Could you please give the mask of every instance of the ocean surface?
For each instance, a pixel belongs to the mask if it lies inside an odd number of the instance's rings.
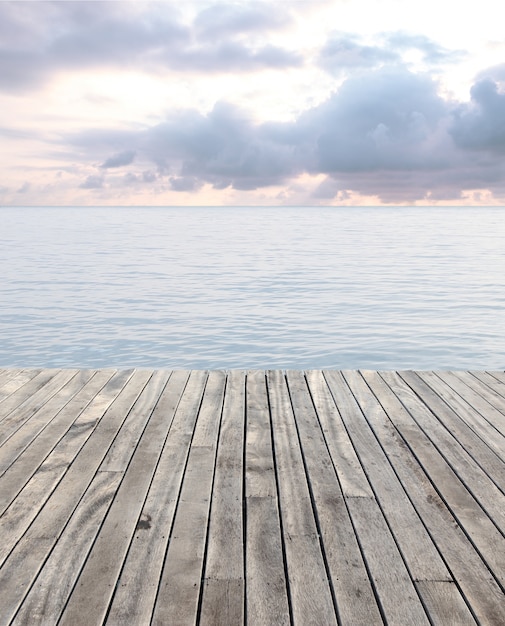
[[[505,369],[505,208],[318,208],[75,208],[0,208],[0,367],[83,367],[238,368]]]

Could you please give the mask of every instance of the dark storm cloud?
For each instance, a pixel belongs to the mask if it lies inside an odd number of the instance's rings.
[[[0,89],[16,91],[25,90],[40,86],[56,72],[98,67],[103,68],[136,69],[149,72],[186,71],[231,72],[297,66],[303,62],[301,56],[295,52],[249,39],[243,35],[261,29],[269,29],[283,26],[282,12],[276,9],[219,6],[204,10],[195,18],[195,25],[182,23],[174,4],[162,3],[156,4],[105,2],[0,2],[0,32],[16,33],[0,39]]]

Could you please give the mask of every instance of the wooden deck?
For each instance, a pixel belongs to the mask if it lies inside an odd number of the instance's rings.
[[[96,624],[161,625],[355,625],[505,625],[505,374],[499,372],[251,371],[36,370],[0,369],[0,624],[92,626]]]

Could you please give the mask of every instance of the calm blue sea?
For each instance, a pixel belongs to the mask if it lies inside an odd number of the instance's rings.
[[[151,208],[131,208],[0,208],[0,366],[223,368],[332,368],[505,369],[505,208]]]

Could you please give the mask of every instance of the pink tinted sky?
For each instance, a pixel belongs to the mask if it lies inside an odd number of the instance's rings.
[[[360,0],[249,2],[46,1],[30,2],[0,2],[0,205],[214,205],[505,204],[505,38],[496,0],[463,3],[454,1]]]

